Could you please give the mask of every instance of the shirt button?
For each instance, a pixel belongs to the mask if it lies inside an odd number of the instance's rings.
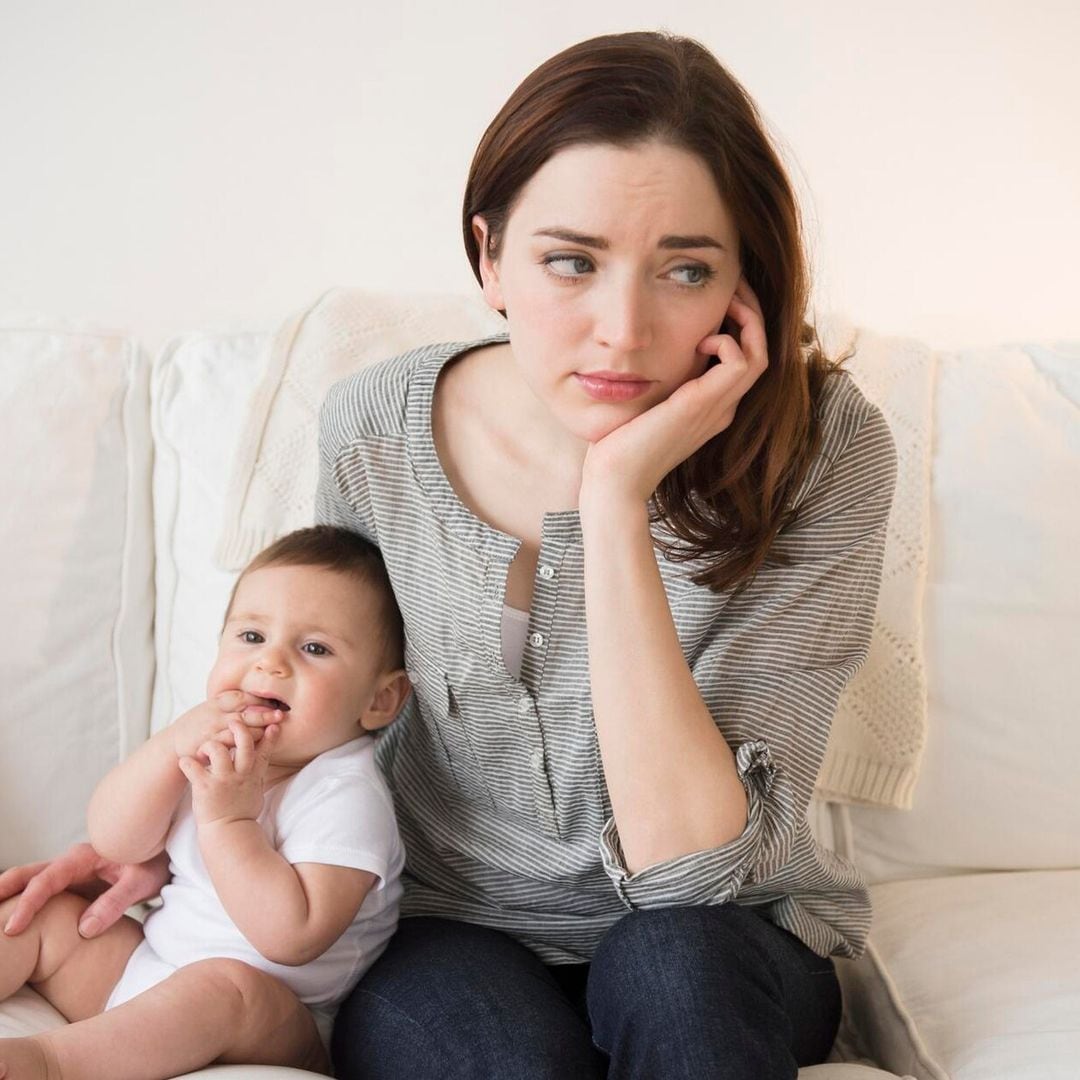
[[[531,709],[531,701],[528,696],[524,696],[518,700],[518,709],[522,712],[529,712]]]
[[[542,750],[538,749],[532,752],[530,756],[530,762],[532,767],[536,770],[541,770],[543,766],[543,760],[544,756]]]
[[[535,647],[539,647],[543,645],[544,639],[543,635],[535,631],[529,638],[530,644]]]
[[[544,565],[539,568],[539,573],[540,577],[546,580],[550,580],[554,577],[555,571],[551,566]]]

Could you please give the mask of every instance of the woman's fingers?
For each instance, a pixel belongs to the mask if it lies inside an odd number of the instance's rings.
[[[95,900],[83,913],[78,928],[80,935],[85,938],[91,938],[113,925],[133,905],[158,895],[170,877],[168,855],[163,850],[158,856],[139,864],[127,864],[120,866],[115,884]]]
[[[728,315],[739,325],[739,339],[737,345],[748,362],[755,368],[762,368],[767,365],[767,343],[761,313],[750,304],[737,296],[732,299]],[[734,339],[727,335],[729,341],[735,344]]]
[[[42,861],[36,863],[13,867],[0,873],[0,902],[23,891],[28,881],[48,866],[49,861]]]
[[[84,884],[95,879],[103,862],[95,850],[87,842],[75,845],[62,855],[52,860],[14,868],[2,875],[7,896],[19,894],[14,910],[3,927],[4,933],[13,936],[23,932],[47,901],[74,884]]]

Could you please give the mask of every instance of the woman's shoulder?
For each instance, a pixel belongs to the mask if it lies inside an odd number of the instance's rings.
[[[850,372],[844,369],[837,369],[826,378],[814,404],[814,412],[821,429],[820,458],[834,462],[858,444],[862,457],[874,456],[895,457],[895,443],[887,420],[881,407],[867,397]]]
[[[831,512],[836,504],[845,503],[873,491],[889,495],[895,485],[897,460],[895,440],[881,406],[868,398],[849,371],[839,368],[827,376],[813,405],[816,420],[820,427],[820,440],[817,452],[790,506],[801,510],[800,518],[804,524],[811,518]]]
[[[493,339],[483,338],[475,341],[455,341],[426,344],[385,359],[370,363],[333,384],[324,399],[320,417],[322,431],[335,432],[342,436],[405,434],[410,396],[415,392],[428,393],[443,365],[450,357]]]
[[[352,434],[393,434],[404,430],[406,405],[410,385],[424,362],[440,346],[426,346],[413,349],[389,358],[370,363],[333,384],[324,399],[320,418],[321,426]]]

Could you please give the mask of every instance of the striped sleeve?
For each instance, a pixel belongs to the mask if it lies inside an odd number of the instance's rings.
[[[819,455],[803,486],[798,518],[776,538],[768,561],[749,585],[719,609],[708,634],[689,662],[702,698],[734,753],[738,774],[746,790],[748,819],[742,834],[725,844],[627,873],[614,819],[607,818],[599,842],[605,870],[628,909],[722,903],[734,899],[744,885],[764,883],[786,867],[789,877],[794,840],[806,816],[840,694],[868,653],[881,577],[886,531],[896,476],[895,441],[880,411],[857,394],[841,391],[834,396]],[[798,858],[813,858],[811,849]]]

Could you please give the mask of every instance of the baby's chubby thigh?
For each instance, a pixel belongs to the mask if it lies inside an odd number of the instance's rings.
[[[78,922],[90,901],[74,893],[62,892],[48,900],[21,936],[31,950],[36,937],[37,959],[26,980],[70,1022],[81,1020],[102,1012],[130,957],[143,938],[142,925],[126,915],[94,938],[86,939],[78,933]],[[6,917],[6,908],[14,904],[14,899],[0,905],[0,926]]]

